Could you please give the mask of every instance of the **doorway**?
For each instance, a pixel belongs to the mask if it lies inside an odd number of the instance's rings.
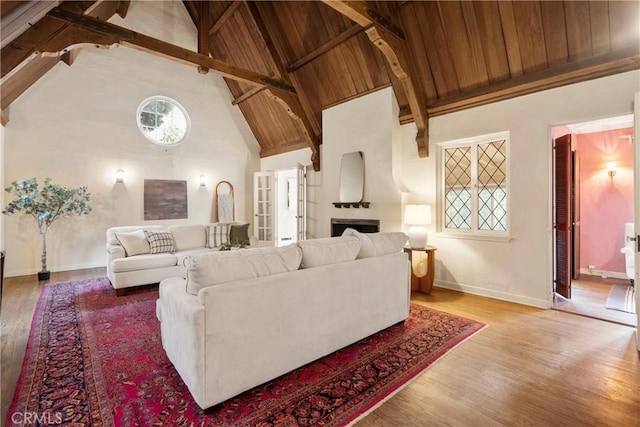
[[[621,251],[626,245],[625,224],[634,222],[634,175],[633,114],[623,116],[552,127],[553,159],[553,243],[554,259],[553,308],[574,313],[635,326],[638,318],[634,313],[609,308],[614,286],[619,286],[626,289],[631,283],[625,264],[625,254]]]
[[[254,173],[254,207],[255,231],[259,244],[263,246],[283,246],[306,239],[307,210],[306,189],[306,166],[299,164],[296,168]]]

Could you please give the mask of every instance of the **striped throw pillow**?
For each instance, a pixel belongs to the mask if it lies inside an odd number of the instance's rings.
[[[216,248],[220,246],[229,242],[229,237],[231,229],[233,223],[229,222],[227,223],[214,223],[210,224],[208,228],[207,239],[207,247],[212,248]]]

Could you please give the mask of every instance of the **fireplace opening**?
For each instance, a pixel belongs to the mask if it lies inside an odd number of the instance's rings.
[[[331,220],[331,237],[341,236],[345,229],[350,228],[363,233],[372,233],[379,232],[380,221],[373,219],[355,219],[333,218]]]

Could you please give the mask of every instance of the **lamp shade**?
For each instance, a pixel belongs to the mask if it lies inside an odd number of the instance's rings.
[[[408,229],[409,246],[412,248],[422,248],[426,247],[428,236],[427,230],[423,225],[431,224],[432,220],[431,213],[431,207],[428,205],[405,205],[404,223],[412,226]]]
[[[427,205],[406,205],[405,208],[404,223],[410,225],[427,225],[432,223],[431,206]]]

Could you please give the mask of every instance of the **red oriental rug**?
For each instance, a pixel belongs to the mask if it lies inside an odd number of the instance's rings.
[[[35,311],[24,363],[16,392],[7,417],[7,425],[144,426],[243,426],[348,425],[363,416],[414,379],[440,357],[485,326],[475,321],[412,304],[410,317],[404,322],[391,327],[216,406],[211,414],[206,415],[196,404],[162,348],[159,323],[155,316],[155,301],[158,296],[157,288],[137,290],[117,298],[106,277],[81,281],[45,285]]]

